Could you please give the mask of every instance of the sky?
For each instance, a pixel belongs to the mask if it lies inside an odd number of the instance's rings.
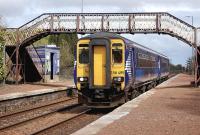
[[[83,12],[88,13],[119,13],[150,12],[168,12],[172,14],[190,24],[192,23],[191,17],[185,17],[188,16],[193,16],[194,20],[194,27],[200,27],[200,0],[139,0],[83,0]],[[43,13],[48,13],[52,12],[61,13],[80,13],[81,11],[82,0],[0,0],[0,16],[3,18],[4,22],[3,22],[6,27],[18,27],[38,16]],[[173,37],[167,35],[147,34],[148,35],[140,34],[131,35],[126,33],[124,36],[138,43],[148,47],[164,54],[168,56],[172,64],[180,64],[185,65],[186,59],[192,55],[192,48],[188,45],[180,41]]]

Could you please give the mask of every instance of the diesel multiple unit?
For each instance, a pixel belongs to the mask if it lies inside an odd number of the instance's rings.
[[[131,99],[142,93],[148,89],[155,86],[168,77],[169,71],[169,59],[165,56],[144,46],[140,45],[121,36],[116,34],[100,32],[79,39],[79,40],[76,46],[75,53],[74,78],[75,83],[78,90],[79,98],[79,102],[91,107],[99,108],[106,107],[113,107],[123,103],[130,99]]]

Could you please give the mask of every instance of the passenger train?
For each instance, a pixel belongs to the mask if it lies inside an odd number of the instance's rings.
[[[166,56],[151,49],[143,46],[130,40],[123,37],[117,34],[110,33],[104,32],[99,32],[79,39],[75,51],[74,77],[74,81],[77,88],[78,92],[79,103],[82,103],[90,107],[97,108],[103,108],[114,107],[124,103],[151,88],[154,87],[161,82],[167,79],[169,74],[169,60]]]

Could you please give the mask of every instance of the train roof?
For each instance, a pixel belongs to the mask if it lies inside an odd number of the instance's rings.
[[[159,55],[168,59],[169,58],[165,55],[149,48],[137,43],[126,38],[119,35],[119,34],[108,32],[96,32],[98,33],[91,34],[82,38],[79,39],[85,39],[100,38],[108,38],[115,39],[119,38],[123,40],[124,41],[126,45],[133,46],[137,48],[142,49],[146,51],[148,51],[155,54]]]

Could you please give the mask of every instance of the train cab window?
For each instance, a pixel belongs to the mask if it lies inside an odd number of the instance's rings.
[[[112,49],[112,62],[115,63],[122,63],[122,49]]]
[[[82,64],[88,64],[89,62],[89,49],[83,48],[81,49],[79,49],[79,63]]]

